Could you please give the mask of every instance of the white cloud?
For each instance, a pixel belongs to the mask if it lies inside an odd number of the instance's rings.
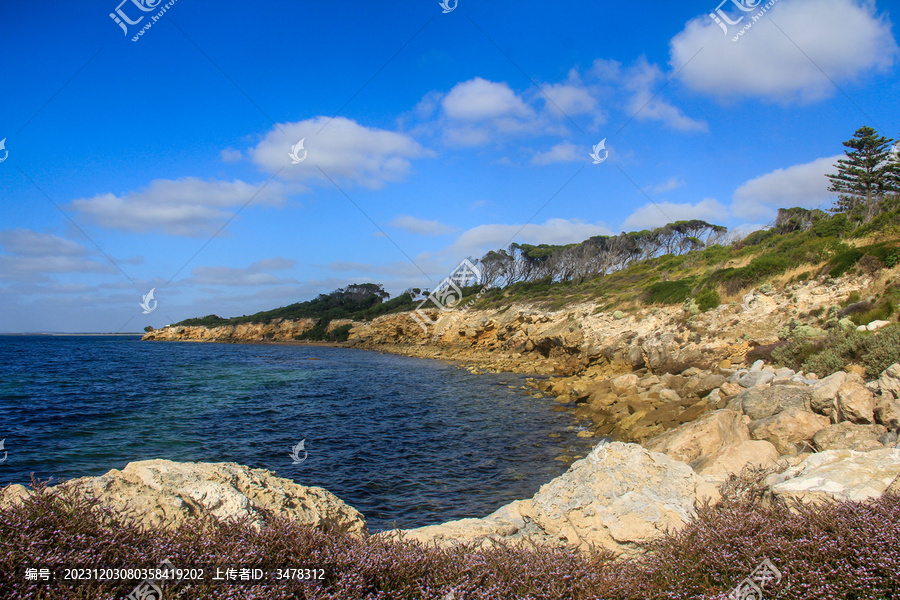
[[[746,182],[736,190],[733,197],[732,210],[737,216],[748,219],[772,219],[777,213],[777,208],[803,207],[808,208],[826,207],[831,205],[835,194],[827,191],[829,181],[824,175],[836,172],[834,165],[841,158],[845,157],[841,155],[821,158],[812,162],[779,169]]]
[[[595,82],[596,93],[611,98],[610,102],[615,104],[631,118],[648,121],[657,121],[676,131],[708,131],[708,126],[705,121],[690,118],[665,98],[661,90],[667,77],[657,65],[648,62],[645,56],[641,56],[626,68],[618,61],[603,59],[596,59],[587,73],[591,80]]]
[[[588,159],[588,154],[584,148],[580,148],[571,142],[565,141],[554,146],[548,151],[542,153],[538,153],[532,158],[531,163],[538,165],[544,165],[563,162],[569,162],[584,161]]]
[[[550,84],[542,87],[546,108],[550,114],[556,114],[560,116],[573,116],[592,112],[596,107],[598,101],[590,94],[589,90],[579,83],[570,82],[566,83]],[[559,115],[561,110],[564,115]]]
[[[727,209],[715,199],[707,198],[695,204],[663,202],[654,204],[646,204],[636,210],[626,218],[622,225],[622,230],[627,231],[649,229],[662,226],[668,223],[680,220],[700,219],[719,225],[728,215]]]
[[[239,162],[243,156],[240,150],[229,148],[225,148],[220,153],[220,157],[223,162],[230,163]]]
[[[284,123],[272,128],[258,144],[246,152],[253,162],[271,173],[278,172],[281,178],[299,181],[314,179],[323,180],[322,170],[329,176],[347,180],[371,188],[378,188],[389,182],[402,180],[410,170],[411,160],[432,155],[409,135],[381,129],[365,127],[352,120],[341,117],[332,118],[322,116],[294,123]],[[302,162],[294,165],[289,155],[292,147],[304,138],[304,149],[308,153]]]
[[[70,256],[26,256],[0,255],[0,279],[9,280],[46,281],[45,274],[76,273],[118,273],[117,269],[107,261],[94,260]]]
[[[392,227],[398,228],[410,233],[427,236],[435,236],[444,235],[453,232],[453,228],[442,224],[436,220],[429,221],[406,215],[401,215],[392,220],[389,225]]]
[[[642,56],[624,75],[626,88],[634,93],[627,102],[626,109],[633,114],[637,120],[657,120],[677,131],[709,131],[706,122],[693,119],[685,115],[680,109],[669,103],[659,93],[659,88],[665,83],[665,76],[658,66],[649,63]]]
[[[7,252],[20,255],[37,256],[55,255],[60,256],[82,256],[88,253],[86,248],[75,242],[52,234],[42,233],[25,229],[17,229],[0,231],[0,244]]]
[[[512,135],[534,132],[538,130],[560,132],[559,127],[544,129],[545,125],[530,105],[504,82],[494,82],[478,77],[456,84],[446,95],[440,96],[440,114],[436,122],[423,127],[423,131],[441,131],[445,143],[454,146],[472,147],[485,145],[502,140]],[[417,105],[416,112],[424,115],[438,101],[435,92],[431,92]],[[566,98],[574,102],[574,98]]]
[[[179,285],[187,284],[196,285],[254,286],[265,285],[281,285],[291,283],[298,283],[293,279],[282,279],[267,271],[276,271],[288,269],[295,265],[297,261],[281,258],[273,258],[258,261],[244,268],[209,266],[201,266],[192,270],[192,277],[180,282]]]
[[[346,271],[356,271],[369,272],[373,270],[373,265],[369,263],[349,262],[339,261],[334,261],[324,266],[331,271],[345,272]]]
[[[670,66],[677,71],[690,62],[679,74],[680,80],[693,89],[721,99],[739,96],[753,96],[779,102],[809,102],[833,95],[838,91],[834,84],[853,80],[870,70],[884,70],[892,66],[899,48],[892,35],[890,22],[885,16],[876,14],[876,3],[866,0],[781,0],[735,42],[731,41],[735,31],[747,24],[756,12],[749,12],[738,26],[732,26],[727,35],[705,14],[690,21],[670,42]]]
[[[51,282],[50,274],[98,273],[103,274],[118,273],[116,267],[107,260],[101,257],[92,249],[71,240],[51,234],[26,229],[0,230],[0,244],[7,254],[0,255],[0,281],[33,282]],[[48,290],[47,286],[41,286],[39,293]]]
[[[489,250],[505,247],[512,242],[539,244],[563,244],[579,242],[596,235],[609,235],[611,232],[608,227],[601,223],[592,224],[572,219],[552,218],[541,224],[490,224],[477,226],[462,233],[456,241],[449,249],[452,256],[471,256],[480,257]]]
[[[650,186],[646,188],[648,192],[655,195],[664,193],[684,186],[685,182],[679,177],[673,177],[659,184]]]
[[[251,201],[255,204],[280,205],[284,200],[284,186],[278,182],[271,182],[262,189],[262,184],[251,184],[238,180],[233,181],[203,180],[192,176],[176,180],[157,179],[143,190],[129,192],[121,196],[110,193],[97,195],[91,198],[73,200],[71,209],[89,218],[99,226],[141,233],[158,231],[166,234],[191,237],[203,237],[214,233],[242,206]]]
[[[249,266],[248,269],[252,271],[270,271],[285,270],[293,267],[296,263],[296,261],[292,259],[287,259],[279,257],[268,259],[264,259],[257,261]]]
[[[458,84],[441,100],[441,105],[445,113],[449,118],[464,121],[480,121],[505,117],[528,117],[532,115],[532,111],[522,99],[505,83],[492,82],[479,77]]]

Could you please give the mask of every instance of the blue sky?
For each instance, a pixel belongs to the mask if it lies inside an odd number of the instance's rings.
[[[5,58],[0,64],[0,139],[6,138],[0,169],[0,331],[134,331],[200,315],[234,316],[282,306],[355,282],[381,281],[391,293],[434,286],[462,259],[516,242],[568,244],[595,235],[653,227],[674,219],[699,218],[744,231],[770,223],[778,206],[828,207],[832,201],[824,177],[857,127],[871,125],[890,138],[900,135],[897,35],[889,2],[853,0],[729,0],[724,3],[479,2],[461,0],[446,14],[436,0],[409,2],[197,2],[190,0],[82,1],[3,4],[0,13]],[[152,287],[158,308],[146,315],[138,304]],[[589,153],[604,138],[608,159],[595,165]],[[734,25],[722,29],[708,16],[718,8]],[[288,154],[301,138],[304,142],[297,165]],[[121,27],[109,16],[117,12],[136,24]]]

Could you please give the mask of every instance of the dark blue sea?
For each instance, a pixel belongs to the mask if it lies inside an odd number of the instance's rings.
[[[407,528],[467,517],[480,517],[513,500],[533,496],[539,486],[566,471],[565,463],[554,459],[566,453],[585,454],[589,443],[578,437],[570,414],[554,411],[552,399],[537,399],[521,388],[525,376],[512,374],[473,375],[451,364],[352,349],[295,345],[141,342],[138,336],[0,336],[0,440],[5,440],[0,456],[0,485],[31,482],[31,477],[58,480],[100,474],[138,460],[164,458],[179,461],[232,462],[273,471],[279,476],[328,489],[366,515],[371,532],[395,526]],[[307,459],[296,465],[289,453],[303,439]]]

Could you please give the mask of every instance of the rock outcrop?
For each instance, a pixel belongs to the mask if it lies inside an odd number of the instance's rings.
[[[387,534],[391,536],[444,546],[465,543],[481,546],[494,541],[523,542],[585,550],[595,546],[626,554],[638,552],[640,543],[649,541],[665,531],[678,529],[692,517],[695,501],[715,496],[717,490],[685,464],[632,444],[614,442],[598,445],[590,455],[574,463],[566,473],[546,484],[530,499],[513,502],[482,519],[466,519]]]
[[[693,465],[699,465],[699,461],[706,459],[728,448],[750,439],[748,427],[741,414],[732,410],[725,409],[714,412],[698,420],[656,437],[644,445],[649,450],[663,453],[671,458]]]
[[[858,452],[851,450],[829,450],[811,455],[798,465],[769,477],[766,482],[775,496],[784,499],[798,500],[807,503],[835,500],[845,500],[862,501],[878,497],[900,476],[900,454],[891,449],[883,449],[867,452]]]
[[[190,341],[213,342],[251,342],[274,341],[288,341],[295,340],[297,336],[310,329],[317,323],[318,319],[301,319],[295,320],[275,319],[268,323],[244,323],[236,325],[226,325],[214,327],[196,326],[170,326],[149,331],[143,336],[142,340],[157,341]],[[338,322],[331,322],[330,327],[338,326]]]
[[[101,476],[75,479],[65,483],[84,495],[98,499],[101,506],[107,507],[122,515],[128,515],[145,526],[174,528],[198,516],[203,508],[220,520],[247,518],[257,528],[264,523],[267,512],[314,527],[343,533],[362,534],[367,526],[362,515],[333,494],[319,487],[302,486],[290,480],[276,477],[269,470],[255,469],[233,463],[184,463],[157,459],[130,463],[121,471],[114,469]],[[22,486],[12,486],[3,494],[6,502],[20,501],[30,493]]]

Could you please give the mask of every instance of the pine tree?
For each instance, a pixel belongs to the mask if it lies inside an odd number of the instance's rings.
[[[900,191],[898,175],[900,167],[891,157],[891,145],[893,140],[879,135],[872,127],[864,126],[856,131],[851,139],[842,144],[851,150],[845,150],[846,158],[839,159],[836,166],[838,173],[826,175],[831,181],[828,191],[840,194],[832,212],[847,212],[865,221],[871,220],[877,213],[879,203],[885,193]]]

